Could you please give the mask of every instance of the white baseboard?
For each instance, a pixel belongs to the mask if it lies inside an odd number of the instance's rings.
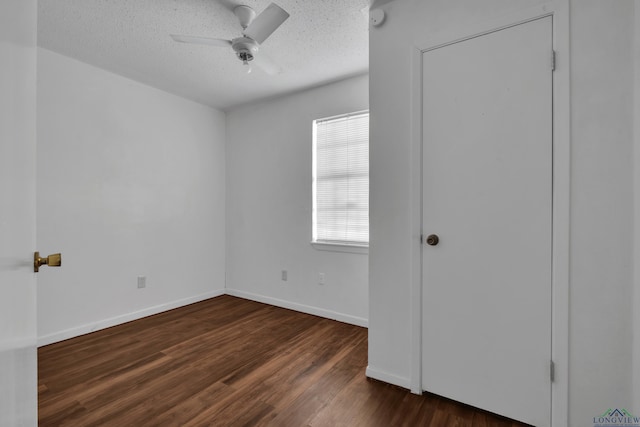
[[[145,309],[82,325],[43,336],[38,337],[37,343],[38,347],[54,343],[128,322],[194,303],[226,294],[275,306],[293,310],[363,327],[368,327],[368,319],[349,315],[333,311],[256,294],[230,289],[221,289],[215,291],[151,307]]]
[[[392,374],[377,370],[367,365],[366,372],[366,376],[369,378],[375,379],[407,389],[411,389],[411,382],[409,378],[400,377]]]
[[[329,310],[288,301],[247,292],[227,288],[225,292],[229,295],[264,303],[275,306],[318,316],[362,327],[368,327],[368,319],[349,315]]]
[[[107,328],[170,310],[208,299],[223,295],[225,294],[225,290],[222,289],[158,305],[141,310],[98,321],[39,337],[37,343],[39,347],[43,346]]]

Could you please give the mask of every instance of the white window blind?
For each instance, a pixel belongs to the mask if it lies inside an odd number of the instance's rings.
[[[313,121],[313,241],[319,243],[367,246],[369,241],[369,113],[365,111]]]

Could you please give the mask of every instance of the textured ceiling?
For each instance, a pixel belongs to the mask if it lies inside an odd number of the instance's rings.
[[[318,85],[345,77],[368,72],[368,0],[276,0],[277,4],[291,14],[290,18],[264,42],[261,48],[285,71],[271,77],[255,67],[251,74],[245,74],[244,68],[231,49],[174,42],[168,34],[180,34],[229,39],[240,36],[241,28],[232,10],[235,5],[244,4],[253,7],[258,14],[270,4],[271,0],[38,0],[38,45],[45,48],[147,84],[226,111],[242,104]]]

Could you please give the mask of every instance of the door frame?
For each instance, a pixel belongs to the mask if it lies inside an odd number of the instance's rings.
[[[557,56],[556,67],[552,77],[553,100],[552,135],[553,144],[552,159],[552,283],[551,356],[555,366],[554,379],[551,384],[551,426],[564,426],[568,424],[569,338],[570,186],[570,97],[569,0],[553,0],[538,6],[470,25],[456,25],[446,31],[428,35],[426,39],[414,42],[410,50],[410,75],[412,91],[410,101],[411,163],[411,270],[411,392],[422,395],[422,246],[421,242],[422,222],[422,54],[426,51],[545,17],[552,16],[552,43]]]

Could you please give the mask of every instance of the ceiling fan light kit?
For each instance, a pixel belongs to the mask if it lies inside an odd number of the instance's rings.
[[[231,43],[232,49],[235,51],[238,58],[244,62],[246,61],[250,61],[254,59],[254,54],[258,52],[259,48],[258,43],[251,39],[247,37],[238,37],[240,38],[233,39]]]
[[[262,52],[256,57],[262,43],[290,16],[287,12],[275,3],[271,3],[263,12],[256,16],[255,12],[251,7],[244,5],[236,6],[233,11],[243,29],[242,36],[229,40],[202,37],[179,35],[171,35],[174,41],[184,43],[201,44],[219,47],[231,47],[243,64],[248,66],[249,61],[256,59],[255,64],[269,74],[277,74],[281,72],[281,68],[272,61]],[[251,72],[250,66],[247,73]]]

